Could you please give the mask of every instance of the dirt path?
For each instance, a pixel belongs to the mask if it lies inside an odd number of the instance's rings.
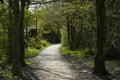
[[[33,64],[32,65],[33,70],[32,71],[32,79],[30,80],[75,80],[74,69],[71,68],[71,64],[67,62],[65,58],[61,55],[60,51],[60,47],[61,45],[59,44],[55,44],[57,45],[53,45],[43,50],[37,57],[30,59],[30,62],[31,60]],[[34,73],[34,78],[33,76]]]
[[[32,63],[32,65],[28,66],[27,70],[26,70],[25,74],[22,79],[23,80],[120,80],[119,76],[120,76],[119,72],[118,70],[116,75],[116,72],[114,75],[102,76],[93,75],[92,73],[93,69],[93,60],[88,58],[83,58],[77,59],[68,55],[64,55],[64,58],[62,55],[60,51],[60,49],[61,45],[59,44],[55,44],[57,45],[53,45],[43,50],[37,57],[30,59],[30,60]],[[111,62],[108,66],[108,64],[106,65],[107,69],[112,70],[117,69],[116,64],[117,64],[119,63]]]
[[[120,70],[115,70],[119,68],[119,64],[118,63],[120,62],[113,61],[109,61],[109,65],[107,62],[106,66],[109,71],[114,71],[114,75],[102,76],[94,75],[92,74],[93,68],[93,61],[94,63],[93,59],[85,58],[81,58],[79,59],[72,57],[68,55],[64,55],[64,58],[61,54],[60,49],[61,45],[60,44],[54,45],[53,45],[43,50],[37,57],[29,59],[32,63],[30,66],[29,64],[25,70],[24,74],[19,77],[21,79],[13,79],[16,80],[120,80]],[[2,77],[4,78],[0,78],[0,80],[9,80],[9,79]]]

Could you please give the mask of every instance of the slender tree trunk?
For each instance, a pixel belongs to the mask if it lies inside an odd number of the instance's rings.
[[[26,63],[25,65],[25,47],[24,43],[25,45],[24,38],[24,13],[25,5],[25,1],[23,0],[21,0],[21,10],[20,21],[21,19],[20,24],[20,33],[19,38],[20,36],[20,43],[19,41],[20,45],[20,56],[21,60],[20,58],[21,62],[21,66],[24,67],[25,67]]]
[[[66,17],[67,23],[67,31],[68,41],[69,47],[71,50],[71,45],[70,32],[70,24],[69,17]]]
[[[37,16],[35,21],[36,25],[36,32],[38,32],[38,27],[37,24],[38,26],[38,21]]]
[[[105,4],[104,6],[105,0],[96,0],[96,4],[97,10],[96,8],[97,18],[97,52],[95,56],[95,62],[94,69],[94,73],[102,75],[108,74],[107,73],[105,66],[104,53],[104,43],[105,45],[104,38],[105,40],[104,35],[105,22],[104,24],[105,20]]]
[[[12,4],[11,0],[9,0],[9,20],[10,22],[8,28],[8,50],[7,55],[8,59],[8,63],[12,63],[13,61],[12,62],[13,54],[13,45],[12,47],[13,43],[13,39],[12,41],[13,37],[13,33],[12,29],[13,23],[12,10],[12,6],[11,8]]]

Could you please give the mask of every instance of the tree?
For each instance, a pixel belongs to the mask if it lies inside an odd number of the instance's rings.
[[[66,23],[67,31],[68,41],[69,49],[74,50],[83,50],[90,47],[88,46],[92,46],[89,48],[93,47],[92,44],[93,46],[92,40],[93,42],[93,37],[89,37],[94,35],[92,31],[94,31],[95,26],[96,28],[95,23],[95,18],[93,9],[94,10],[93,2],[91,2],[87,0],[83,1],[84,0],[75,0],[73,1],[66,1],[66,2],[63,7],[63,13],[66,19]],[[91,17],[92,15],[92,19]]]
[[[30,0],[25,1],[27,0],[21,0],[21,12],[20,17],[21,15],[20,20],[20,36],[19,34],[20,39],[19,44],[20,42],[20,56],[21,66],[24,67],[25,67],[26,63],[25,65],[25,47],[24,34],[24,14],[26,3],[26,1],[28,5],[29,1]]]
[[[106,41],[105,43],[106,37],[104,35],[105,31],[104,28],[106,27],[105,24],[105,3],[104,5],[105,1],[106,0],[96,0],[96,7],[97,21],[97,52],[95,56],[94,72],[94,73],[102,75],[106,75],[108,73],[105,67],[104,52],[105,54],[104,48]]]
[[[20,55],[20,46],[19,42],[20,40],[20,36],[19,38],[20,32],[19,33],[20,29],[20,12],[19,1],[13,0],[14,1],[10,0],[9,0],[10,10],[13,10],[13,16],[11,16],[11,18],[13,17],[13,21],[9,21],[11,22],[10,25],[11,23],[10,27],[11,29],[9,30],[13,30],[11,32],[11,36],[9,35],[10,40],[9,44],[10,42],[9,46],[10,44],[12,48],[9,49],[11,53],[10,54],[12,55],[10,55],[12,58],[13,72],[14,76],[15,75],[19,74],[21,70]],[[11,13],[9,14],[11,15]]]
[[[0,0],[1,3],[3,3],[3,0]]]
[[[9,57],[8,61],[9,60],[11,59],[11,63],[13,67],[13,74],[15,75],[19,75],[17,74],[21,73],[21,68],[25,66],[25,62],[24,58],[25,52],[24,48],[25,50],[24,43],[24,10],[27,2],[29,2],[29,0],[23,0],[19,1],[15,0],[9,0],[9,13],[10,19],[9,17],[10,21],[10,25],[8,30],[9,32],[9,53],[7,54],[10,54]]]

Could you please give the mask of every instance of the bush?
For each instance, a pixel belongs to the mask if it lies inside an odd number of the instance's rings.
[[[37,56],[40,51],[39,49],[32,48],[28,48],[28,50],[26,52],[25,57],[28,58],[32,58],[36,56]]]
[[[63,47],[69,47],[68,42],[67,30],[68,29],[64,28],[62,29],[61,30],[61,34],[62,38],[61,36],[61,42]]]
[[[50,43],[49,43],[45,40],[38,39],[32,38],[30,38],[28,42],[28,49],[26,49],[25,53],[26,51],[25,57],[28,58],[32,58],[38,55],[40,51],[41,50],[46,47],[50,45]]]
[[[73,50],[75,51],[68,49],[70,48],[64,47],[62,47],[62,50],[61,48],[63,55],[69,55],[73,57],[80,58],[91,58],[93,57],[89,55],[91,54],[88,54],[89,49],[85,48],[87,49],[81,50]]]
[[[31,37],[28,43],[28,47],[39,49],[40,49],[49,45],[49,43],[45,40],[43,40],[32,38]]]

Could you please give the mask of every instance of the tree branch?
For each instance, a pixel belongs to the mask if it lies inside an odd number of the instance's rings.
[[[30,3],[29,5],[41,4],[52,3],[52,2],[56,2],[58,0],[52,0],[50,1],[38,1]]]

